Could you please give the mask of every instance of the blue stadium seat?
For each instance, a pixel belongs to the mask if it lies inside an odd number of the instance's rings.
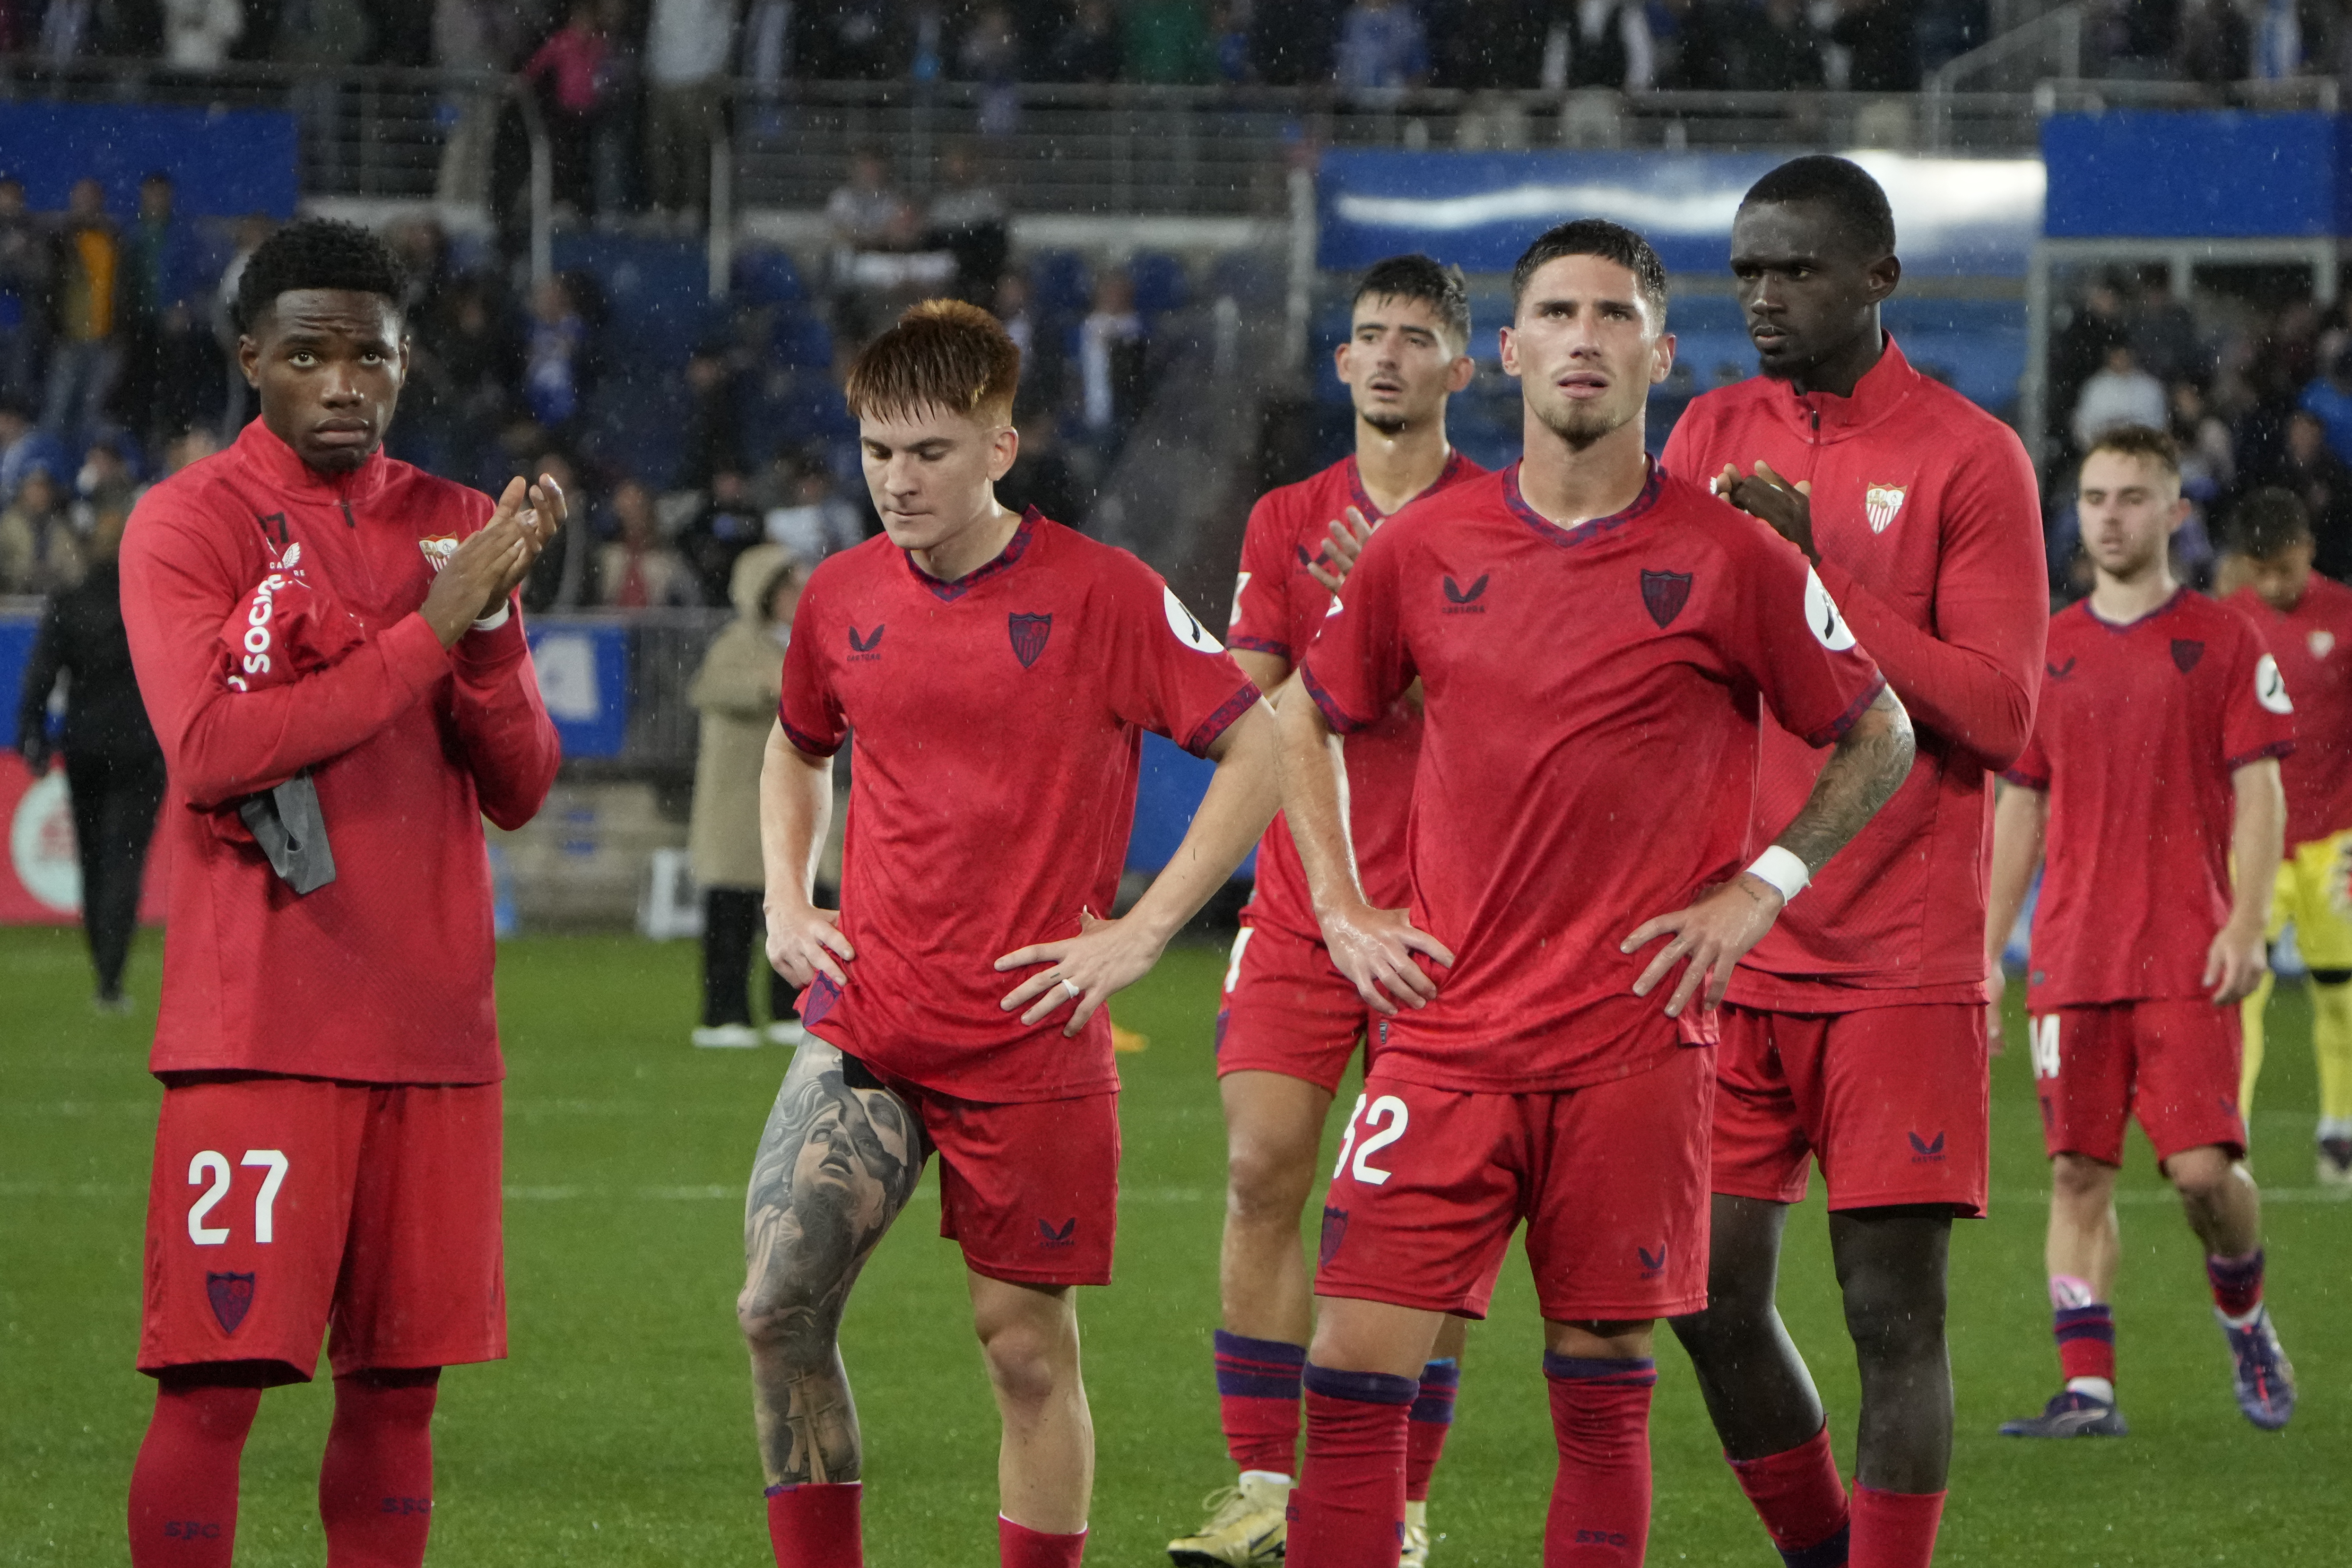
[[[1091,306],[1092,280],[1084,258],[1076,251],[1050,250],[1038,253],[1031,262],[1030,274],[1034,305],[1041,313],[1055,316],[1071,315],[1083,316]]]
[[[1127,267],[1134,285],[1137,308],[1140,314],[1149,319],[1183,308],[1189,303],[1190,279],[1181,259],[1161,252],[1144,252],[1134,255]]]
[[[681,364],[706,325],[709,305],[707,254],[700,244],[690,240],[575,232],[554,235],[553,260],[558,271],[583,270],[594,277],[604,290],[609,313],[606,341],[614,354],[643,358],[663,365]]]
[[[828,369],[834,361],[835,348],[830,329],[816,315],[804,309],[788,309],[778,314],[772,339],[772,352],[774,364],[788,369],[807,368]]]
[[[791,255],[778,248],[761,246],[740,251],[734,259],[731,279],[734,298],[756,307],[800,304],[807,296]]]

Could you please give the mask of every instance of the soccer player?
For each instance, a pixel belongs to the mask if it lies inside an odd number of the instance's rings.
[[[1308,1438],[1286,1546],[1294,1568],[1365,1568],[1398,1563],[1409,1408],[1444,1315],[1484,1315],[1507,1243],[1521,1218],[1546,1329],[1545,1369],[1560,1458],[1546,1533],[1546,1564],[1638,1564],[1647,1542],[1653,1320],[1703,1305],[1714,1009],[1733,965],[1904,778],[1912,750],[1907,717],[1800,555],[1768,529],[1648,462],[1643,444],[1646,394],[1672,368],[1663,267],[1637,234],[1584,219],[1542,235],[1517,262],[1502,365],[1523,382],[1524,461],[1419,501],[1373,533],[1301,674],[1310,703],[1281,705],[1286,810],[1333,961],[1381,1018],[1362,1100],[1349,1120],[1323,1215],[1315,1334],[1304,1375]],[[1375,724],[1418,681],[1426,705],[1408,836],[1411,908],[1374,907],[1350,852],[1342,754],[1330,739]],[[1759,856],[1748,820],[1763,706],[1815,745],[1837,744],[1814,790]]]
[[[1177,1564],[1265,1564],[1281,1562],[1298,1433],[1302,1371],[1312,1324],[1310,1283],[1298,1233],[1333,1093],[1371,1019],[1354,985],[1331,964],[1289,833],[1278,816],[1259,845],[1255,890],[1236,939],[1217,1027],[1219,1086],[1229,1137],[1228,1196],[1220,1273],[1223,1323],[1214,1338],[1216,1380],[1228,1452],[1240,1473],[1200,1531],[1169,1544]],[[1484,473],[1447,444],[1444,405],[1472,377],[1470,308],[1460,271],[1418,255],[1388,258],[1367,270],[1356,290],[1349,340],[1335,350],[1336,369],[1355,406],[1356,453],[1310,478],[1267,493],[1254,507],[1245,535],[1229,636],[1235,661],[1270,697],[1281,688],[1330,611],[1335,589],[1375,524],[1410,501]],[[1410,896],[1403,841],[1422,719],[1410,697],[1344,743],[1359,873],[1378,906],[1401,907]],[[1412,1406],[1407,1480],[1405,1564],[1412,1568],[1427,1558],[1426,1492],[1453,1416],[1463,1323],[1447,1319]]]
[[[233,1554],[241,1451],[264,1387],[310,1378],[325,1336],[336,1392],[318,1492],[331,1562],[412,1566],[423,1561],[433,1499],[429,1425],[441,1366],[503,1357],[505,1338],[500,1229],[500,1061],[493,1005],[490,888],[480,818],[518,827],[538,810],[561,760],[511,593],[564,516],[560,490],[515,479],[499,502],[382,455],[408,361],[402,266],[382,240],[348,224],[307,220],[280,230],[251,256],[237,286],[238,358],[261,409],[233,446],[160,483],[139,503],[122,546],[123,603],[134,669],[167,760],[170,885],[163,988],[151,1065],[164,1083],[148,1213],[140,1368],[158,1379],[157,1404],[131,1480],[128,1531],[135,1568],[224,1568]]]
[[[2037,483],[2021,444],[2007,427],[1911,366],[1879,319],[1901,277],[1890,206],[1875,181],[1850,161],[1809,156],[1779,166],[1749,190],[1734,221],[1731,265],[1762,374],[1693,402],[1665,444],[1664,465],[1764,519],[1802,551],[1918,725],[1916,763],[1899,793],[1739,967],[1724,1015],[1713,1160],[1712,1250],[1706,1310],[1676,1322],[1734,1474],[1790,1563],[1922,1568],[1933,1555],[1950,1458],[1952,1396],[1944,1331],[1950,1220],[1985,1212],[1989,1112],[1982,883],[1994,768],[2015,758],[2030,732],[2048,614]],[[1823,1407],[1773,1300],[1787,1207],[1805,1195],[1810,1157],[1827,1182],[1831,1243],[1861,1376],[1862,1406],[1852,1499],[1832,1458]],[[1819,764],[1786,725],[1766,720],[1757,828],[1771,832],[1812,785]]]
[[[916,305],[857,357],[845,386],[884,535],[821,564],[801,599],[761,788],[770,959],[796,986],[809,1039],[793,1059],[760,1144],[746,1208],[747,1280],[738,1310],[748,1340],[772,1544],[783,1568],[847,1568],[860,1562],[861,1438],[835,1336],[858,1270],[911,1197],[927,1157],[940,1155],[943,1232],[962,1246],[974,1322],[1003,1418],[998,1542],[1006,1568],[1066,1568],[1081,1561],[1091,1487],[1093,1430],[1080,1378],[1074,1286],[1110,1280],[1119,1133],[1108,998],[1148,971],[1170,938],[1231,874],[1277,806],[1272,727],[1256,688],[1148,566],[1041,517],[1005,511],[992,495],[1018,449],[1011,417],[1020,353],[993,317],[953,300]],[[1109,919],[1131,821],[1144,727],[1218,761],[1209,789],[1176,855],[1127,916]],[[832,800],[832,757],[855,734],[841,909],[813,908],[809,894]]]
[[[2231,514],[2232,548],[2247,584],[2225,601],[2252,620],[2276,659],[2295,706],[2296,747],[2279,763],[2287,803],[2286,849],[2265,935],[2273,943],[2290,920],[2311,979],[2314,1046],[2321,1091],[2315,1176],[2322,1187],[2352,1186],[2352,589],[2313,571],[2314,537],[2304,503],[2290,491],[2263,488],[2245,497]],[[2263,1059],[2264,1011],[2274,981],[2266,967],[2242,1010],[2244,1053],[2239,1110],[2249,1116]]]
[[[2116,1397],[2112,1289],[2121,1249],[2113,1195],[2127,1116],[2137,1115],[2205,1251],[2213,1300],[2233,1358],[2236,1397],[2248,1420],[2266,1430],[2284,1426],[2295,1404],[2293,1375],[2263,1303],[2258,1191],[2242,1164],[2238,1006],[2266,969],[2266,927],[2286,817],[2278,761],[2294,747],[2293,707],[2276,664],[2244,616],[2177,583],[2167,555],[2169,537],[2189,516],[2170,438],[2147,427],[2124,426],[2102,435],[2084,457],[2077,484],[2084,548],[2096,573],[2091,596],[2052,621],[2042,702],[2030,745],[2011,768],[1998,808],[1986,946],[1998,954],[2046,850],[2047,868],[2032,931],[2028,998],[2030,1041],[2053,1185],[2045,1258],[2064,1386],[2040,1416],[2005,1423],[2003,1435],[2033,1437],[2124,1435]]]

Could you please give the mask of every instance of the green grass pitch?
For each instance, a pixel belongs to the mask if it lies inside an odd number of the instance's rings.
[[[614,938],[531,938],[504,946],[499,981],[509,1058],[507,1230],[512,1360],[449,1374],[440,1406],[434,1563],[740,1565],[768,1562],[742,1358],[730,1312],[740,1268],[740,1188],[785,1054],[690,1050],[694,950]],[[2284,1434],[2256,1433],[2235,1411],[2194,1245],[2137,1141],[2123,1190],[2126,1260],[2117,1309],[2127,1440],[2041,1447],[1996,1438],[1999,1420],[2037,1408],[2056,1385],[2040,1263],[2044,1176],[2024,1052],[1995,1062],[1995,1216],[1956,1235],[1951,1323],[1960,1427],[1940,1563],[2121,1568],[2339,1563],[2352,1531],[2352,1207],[2315,1197],[2308,1152],[2314,1091],[2305,1009],[2292,989],[2283,993],[2255,1127],[2271,1256],[2270,1296],[2300,1375],[2303,1406]],[[134,1370],[143,1203],[157,1088],[143,1071],[149,1020],[96,1019],[76,935],[0,931],[0,1564],[120,1563],[124,1484],[152,1396]],[[1226,1479],[1209,1364],[1223,1155],[1209,1047],[1220,952],[1181,948],[1117,1008],[1152,1046],[1124,1061],[1126,1149],[1118,1283],[1082,1296],[1088,1378],[1100,1441],[1090,1562],[1143,1566],[1197,1520],[1200,1496]],[[936,1184],[929,1184],[860,1283],[844,1334],[867,1436],[867,1552],[877,1568],[992,1563],[994,1418],[970,1332],[957,1252],[936,1236]],[[1473,1331],[1458,1421],[1431,1505],[1445,1568],[1536,1563],[1552,1458],[1531,1292],[1515,1259],[1487,1323]],[[1662,1334],[1652,1563],[1773,1564],[1775,1557],[1720,1462],[1685,1361]],[[324,1381],[270,1394],[246,1458],[240,1564],[318,1564],[324,1556],[310,1490],[330,1404]],[[1851,1464],[1856,1381],[1838,1320],[1818,1198],[1792,1222],[1782,1307],[1823,1388],[1841,1458]],[[134,958],[133,990],[152,1011],[158,962],[152,936]]]

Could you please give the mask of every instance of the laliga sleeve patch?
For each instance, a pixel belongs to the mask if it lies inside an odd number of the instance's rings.
[[[2256,668],[2254,683],[2257,700],[2263,708],[2271,713],[2283,716],[2291,714],[2294,710],[2292,702],[2273,657],[2266,653],[2259,659]]]
[[[1809,628],[1821,644],[1832,652],[1843,652],[1854,648],[1856,641],[1833,600],[1815,571],[1809,567],[1804,601],[1804,612]]]
[[[1195,652],[1212,655],[1223,653],[1223,648],[1186,608],[1170,588],[1163,584],[1163,601],[1165,615],[1170,628],[1178,640]]]
[[[1229,619],[1229,629],[1239,625],[1244,614],[1243,599],[1252,574],[1248,570],[1237,573],[1233,606]]]

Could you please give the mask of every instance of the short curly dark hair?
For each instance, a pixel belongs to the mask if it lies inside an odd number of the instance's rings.
[[[362,226],[343,221],[314,218],[297,221],[277,231],[254,252],[239,276],[234,321],[239,333],[248,333],[283,292],[309,289],[349,290],[380,295],[398,308],[404,300],[407,281],[406,269],[396,252],[380,236]]]

